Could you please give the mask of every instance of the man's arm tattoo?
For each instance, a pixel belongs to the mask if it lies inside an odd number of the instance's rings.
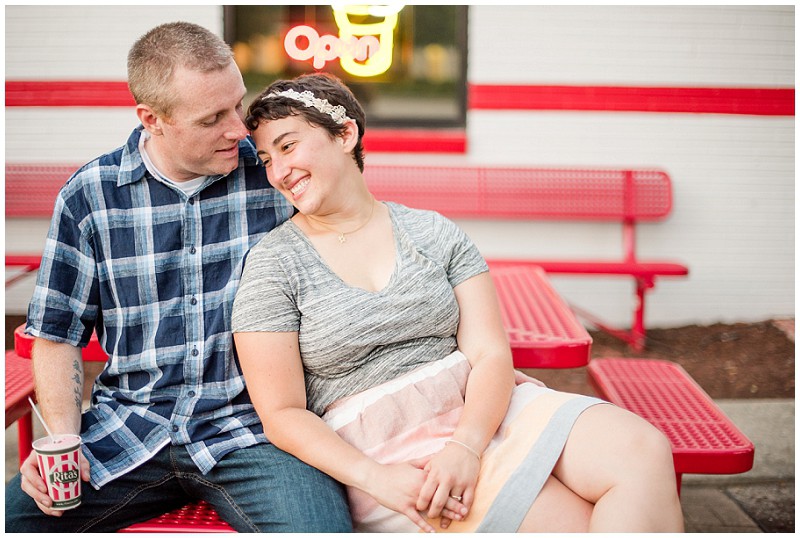
[[[73,378],[74,384],[73,388],[75,400],[75,404],[80,412],[82,405],[83,383],[83,375],[82,365],[80,360],[75,360],[73,363],[74,373]]]

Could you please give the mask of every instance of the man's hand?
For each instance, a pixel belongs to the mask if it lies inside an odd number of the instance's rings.
[[[50,516],[59,517],[63,514],[63,510],[56,510],[52,509],[52,499],[48,496],[46,483],[39,473],[38,459],[35,452],[31,452],[20,468],[21,478],[21,489],[32,498],[43,513]],[[87,460],[80,453],[81,478],[84,482],[88,482],[90,478],[90,466]]]

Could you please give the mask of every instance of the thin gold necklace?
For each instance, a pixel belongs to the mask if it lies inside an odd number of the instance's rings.
[[[376,203],[373,197],[371,207],[371,211],[369,217],[360,225],[355,229],[345,232],[339,230],[309,215],[305,215],[309,220],[313,221],[327,229],[332,231],[338,234],[338,241],[343,245],[346,241],[346,235],[355,233],[366,226],[371,220],[373,216]]]

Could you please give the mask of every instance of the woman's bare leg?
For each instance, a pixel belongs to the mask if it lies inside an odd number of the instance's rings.
[[[551,475],[547,480],[521,525],[518,532],[571,533],[586,533],[589,529],[589,523],[592,513],[593,505],[576,494]]]
[[[574,425],[562,454],[553,473],[564,485],[587,501],[594,504],[588,530],[595,532],[682,532],[684,527],[683,516],[678,496],[670,444],[663,434],[645,420],[627,411],[612,405],[596,405],[583,412]]]

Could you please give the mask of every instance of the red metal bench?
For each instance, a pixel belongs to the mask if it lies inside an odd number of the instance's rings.
[[[669,361],[650,359],[618,358],[592,359],[588,367],[589,379],[599,396],[648,420],[665,434],[671,443],[679,490],[683,473],[718,474],[735,474],[745,472],[752,468],[754,459],[754,445],[733,423],[682,367]]]
[[[12,351],[6,351],[5,372],[5,405],[6,429],[18,421],[18,449],[20,466],[31,452],[33,439],[31,410],[28,397],[35,399],[34,386],[30,361],[24,359]],[[5,287],[7,288],[23,278],[27,277],[39,268],[40,256],[6,256],[6,266],[16,268],[18,273],[6,279]]]
[[[687,267],[679,263],[664,261],[645,261],[637,259],[635,226],[637,222],[662,220],[670,214],[672,202],[671,183],[668,174],[657,170],[599,169],[554,169],[456,166],[452,167],[367,165],[364,176],[377,199],[395,201],[414,207],[434,210],[453,218],[556,220],[590,220],[620,222],[622,227],[622,255],[613,260],[567,260],[521,259],[490,260],[497,267],[504,265],[532,265],[542,267],[549,273],[569,274],[616,275],[633,278],[636,284],[634,313],[630,331],[614,329],[591,314],[572,306],[573,310],[599,328],[623,339],[636,349],[643,348],[645,341],[644,313],[646,292],[654,286],[656,277],[688,275]]]
[[[5,359],[5,427],[7,428],[18,421],[18,441],[19,461],[21,465],[31,452],[33,439],[31,410],[28,397],[35,398],[33,378],[31,368],[31,362],[22,358],[13,351],[7,349]]]

